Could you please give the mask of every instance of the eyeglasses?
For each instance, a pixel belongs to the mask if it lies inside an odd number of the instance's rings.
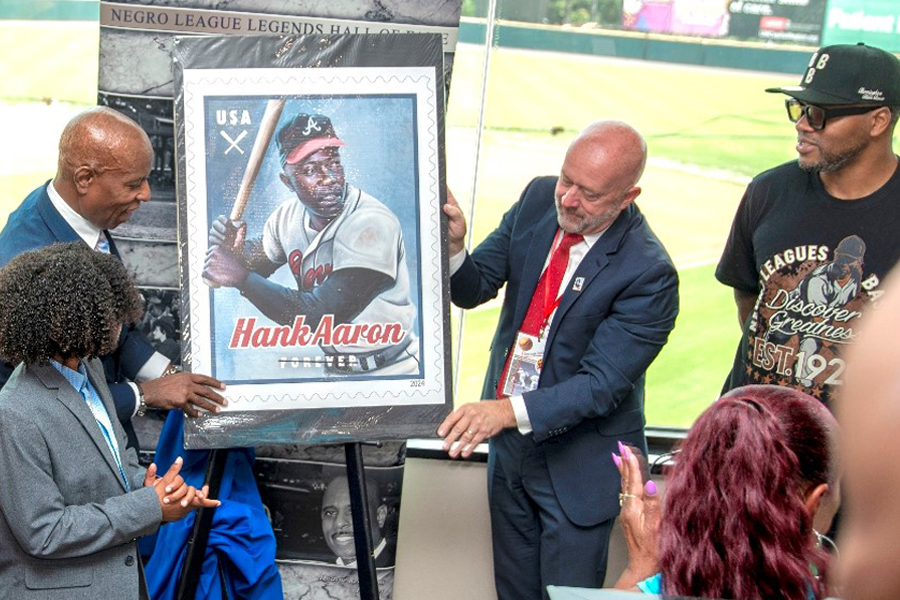
[[[825,108],[809,104],[804,104],[793,98],[789,98],[785,100],[785,104],[790,121],[796,123],[805,115],[808,123],[811,128],[815,130],[823,130],[828,119],[843,116],[864,114],[883,107],[884,106],[863,106],[840,108]]]

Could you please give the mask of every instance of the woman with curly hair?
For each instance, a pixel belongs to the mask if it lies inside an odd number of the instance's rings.
[[[812,600],[826,597],[827,552],[821,548],[819,531],[827,531],[840,502],[837,445],[838,425],[823,403],[794,389],[763,385],[737,387],[712,405],[699,417],[683,441],[667,478],[667,489],[660,514],[658,494],[654,482],[643,484],[637,456],[627,447],[615,459],[623,476],[622,519],[630,554],[630,565],[615,587],[629,588],[637,584],[640,590],[670,595],[747,600]]]
[[[122,326],[134,322],[141,314],[140,298],[123,265],[113,256],[93,251],[80,241],[21,254],[0,271],[0,356],[18,365],[0,394],[0,598],[30,599],[109,598],[148,598],[136,538],[155,532],[161,523],[181,519],[197,507],[219,505],[185,483],[179,475],[180,460],[160,479],[153,465],[146,471],[138,466],[136,452],[126,446],[126,436],[115,415],[114,405],[98,357],[115,349]]]

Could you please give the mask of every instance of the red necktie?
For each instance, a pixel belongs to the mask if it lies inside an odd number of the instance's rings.
[[[562,238],[552,253],[549,264],[542,274],[537,284],[525,317],[519,331],[528,335],[539,336],[545,324],[559,303],[559,290],[569,262],[569,254],[571,247],[583,240],[583,235],[564,232]],[[501,397],[504,384],[507,377],[512,357],[514,353],[512,348],[507,356],[506,363],[498,383],[497,397]]]

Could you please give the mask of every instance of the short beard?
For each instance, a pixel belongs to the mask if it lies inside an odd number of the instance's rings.
[[[571,217],[561,211],[558,197],[555,203],[557,214],[557,220],[560,227],[564,232],[582,235],[586,233],[591,234],[599,233],[609,227],[617,217],[621,209],[622,202],[624,199],[624,194],[615,205],[602,214],[595,217],[585,217],[577,226],[573,224],[564,223],[564,220],[568,221]]]
[[[814,173],[829,172],[834,172],[842,169],[857,159],[866,147],[865,143],[860,143],[840,153],[835,154],[822,151],[822,157],[817,163],[811,164],[805,164],[798,162],[800,168],[806,171]]]

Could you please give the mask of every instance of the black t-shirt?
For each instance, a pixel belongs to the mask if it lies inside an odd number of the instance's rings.
[[[758,175],[749,185],[740,204],[715,277],[724,284],[757,295],[757,301],[743,329],[743,335],[726,389],[757,382],[795,387],[828,403],[834,386],[840,385],[845,363],[840,356],[844,345],[852,341],[859,329],[859,319],[865,307],[880,296],[879,285],[900,257],[900,167],[883,187],[868,197],[855,200],[839,200],[827,194],[817,174],[801,170],[795,160]]]

